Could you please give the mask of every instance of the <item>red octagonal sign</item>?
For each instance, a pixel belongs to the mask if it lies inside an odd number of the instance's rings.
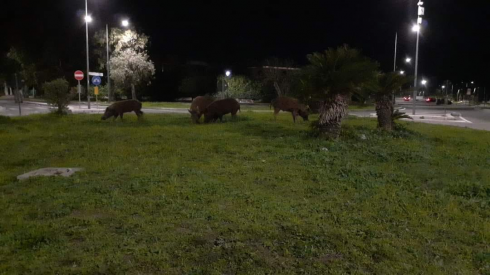
[[[80,81],[84,79],[84,73],[82,71],[78,70],[79,71],[76,71],[74,75],[76,80]]]

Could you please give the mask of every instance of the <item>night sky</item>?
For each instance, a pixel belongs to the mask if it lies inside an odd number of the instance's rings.
[[[405,56],[414,56],[416,35],[411,30],[411,26],[416,20],[416,0],[284,1],[237,1],[215,2],[201,1],[89,0],[89,9],[95,21],[90,25],[91,33],[104,27],[106,22],[116,27],[121,18],[127,17],[136,28],[151,37],[150,56],[157,64],[170,56],[183,62],[191,60],[204,61],[217,66],[235,68],[258,64],[266,58],[273,56],[292,59],[299,65],[306,64],[306,54],[345,44],[361,49],[364,54],[380,62],[383,71],[393,70],[394,40],[395,32],[399,32],[399,62],[400,68],[413,73],[413,67],[404,67],[402,60]],[[448,78],[454,81],[486,81],[490,70],[490,0],[425,0],[426,14],[421,40],[420,75],[439,82]],[[2,38],[0,51],[4,53],[12,46],[25,48],[42,59],[56,60],[65,70],[84,69],[85,26],[83,20],[84,0],[16,0],[8,6],[2,6],[0,25]]]

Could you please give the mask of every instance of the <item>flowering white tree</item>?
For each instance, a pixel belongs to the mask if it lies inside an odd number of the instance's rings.
[[[148,41],[148,37],[144,35],[140,35],[133,31],[129,30],[121,34],[116,41],[115,50],[110,60],[111,72],[111,78],[115,81],[116,85],[123,87],[131,87],[132,99],[136,99],[136,86],[142,84],[150,84],[152,78],[155,73],[155,68],[147,53],[146,48]]]

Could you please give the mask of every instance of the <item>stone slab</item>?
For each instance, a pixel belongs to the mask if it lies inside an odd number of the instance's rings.
[[[18,176],[17,179],[20,180],[24,180],[28,179],[32,177],[45,176],[57,176],[68,177],[72,176],[74,173],[85,170],[82,168],[43,168],[37,170],[26,173]]]

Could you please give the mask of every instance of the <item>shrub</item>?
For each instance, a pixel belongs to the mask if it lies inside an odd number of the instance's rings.
[[[56,106],[58,107],[56,113],[61,114],[66,110],[69,103],[72,98],[73,98],[74,94],[69,92],[69,84],[64,78],[60,78],[46,83],[43,86],[45,94],[45,98],[49,104]]]

